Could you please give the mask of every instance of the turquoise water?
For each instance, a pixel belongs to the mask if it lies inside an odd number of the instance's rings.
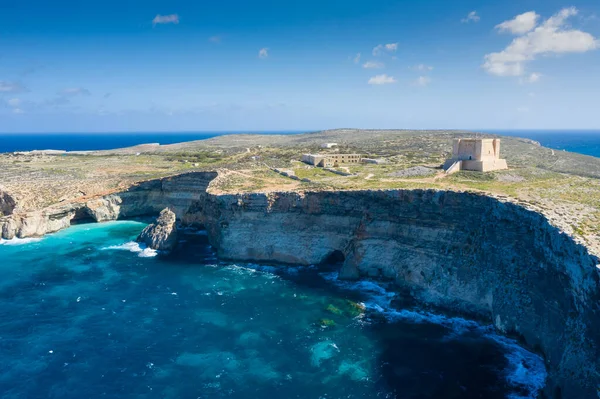
[[[334,264],[330,270],[222,263],[218,261],[203,234],[189,234],[179,254],[165,259],[131,242],[145,225],[139,222],[125,221],[77,226],[41,239],[0,241],[0,390],[3,398],[306,398],[534,398],[546,375],[540,358],[516,346],[512,341],[494,335],[490,329],[459,318],[449,318],[420,311],[376,282],[338,283]]]

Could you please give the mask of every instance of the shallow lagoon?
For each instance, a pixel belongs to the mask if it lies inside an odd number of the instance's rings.
[[[546,375],[540,358],[517,347],[512,341],[494,335],[490,329],[465,320],[432,314],[395,302],[396,310],[389,305],[396,298],[383,285],[372,282],[344,283],[336,281],[335,266],[328,270],[225,263],[217,260],[204,235],[188,234],[182,250],[175,256],[164,259],[132,242],[145,224],[129,221],[76,226],[39,240],[0,241],[0,361],[0,390],[5,398],[222,398],[482,398],[534,398]]]

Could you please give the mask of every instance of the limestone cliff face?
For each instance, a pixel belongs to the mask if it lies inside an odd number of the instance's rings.
[[[419,190],[289,193],[232,195],[210,195],[205,192],[216,173],[193,173],[165,179],[141,183],[124,192],[83,203],[70,204],[24,215],[15,213],[0,218],[0,230],[3,238],[37,236],[67,227],[71,221],[87,219],[101,221],[155,214],[169,206],[183,224],[205,224],[209,238],[221,257],[234,260],[281,262],[304,265],[321,263],[333,254],[343,254],[345,259],[340,275],[345,278],[373,277],[393,280],[424,302],[489,319],[502,332],[519,336],[527,347],[541,352],[545,357],[549,373],[547,398],[599,398],[600,376],[600,287],[597,258],[591,256],[585,248],[550,224],[544,216],[516,205],[485,196],[466,193]]]
[[[596,258],[590,256],[584,248],[549,224],[543,216],[515,205],[484,196],[464,193],[414,190],[337,192],[231,195],[210,197],[205,207],[209,236],[220,256],[234,260],[273,261],[300,264],[318,264],[338,250],[346,256],[340,275],[347,278],[370,277],[392,279],[422,301],[462,312],[487,317],[502,332],[519,336],[528,347],[542,352],[546,359],[550,376],[547,391],[549,397],[576,398],[595,398],[600,381],[600,313],[600,292]]]
[[[24,213],[12,213],[7,216],[0,215],[0,238],[8,239],[40,236],[69,227],[73,221],[89,220],[98,222],[150,215],[158,215],[161,210],[167,207],[171,208],[182,222],[186,224],[202,224],[203,214],[199,207],[204,201],[209,183],[217,176],[217,172],[198,172],[185,174],[163,179],[149,181],[140,183],[123,192],[110,195],[85,202],[73,203],[50,207],[40,211]]]
[[[68,205],[63,207],[50,208],[40,211],[23,214],[14,214],[0,218],[0,238],[6,239],[42,236],[49,233],[55,232],[68,227],[71,225],[71,220],[76,216],[79,206]]]
[[[161,251],[168,252],[172,251],[177,246],[177,238],[176,215],[170,209],[165,208],[160,214],[155,223],[149,225],[142,231],[137,240],[139,242],[143,242],[150,248]]]
[[[164,208],[170,208],[184,224],[198,224],[203,222],[203,212],[199,207],[204,202],[210,182],[217,177],[217,172],[195,172],[162,179],[149,181],[138,184],[126,191],[87,202],[86,207],[91,217],[97,221],[104,221],[148,215],[156,215]]]

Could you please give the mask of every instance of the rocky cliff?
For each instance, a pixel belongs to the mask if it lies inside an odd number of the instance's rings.
[[[488,319],[503,333],[520,337],[525,346],[544,355],[549,373],[547,398],[597,398],[600,385],[600,296],[598,260],[582,246],[550,224],[544,216],[515,204],[482,195],[428,190],[411,190],[210,195],[205,191],[217,173],[194,173],[139,184],[124,192],[77,204],[67,205],[28,215],[12,215],[0,219],[3,238],[39,235],[65,227],[73,220],[89,219],[99,221],[145,215],[155,215],[168,205],[184,224],[205,224],[210,240],[222,258],[237,260],[281,262],[293,264],[318,264],[334,256],[345,259],[340,274],[344,278],[374,277],[393,280],[423,302]]]
[[[549,224],[543,216],[516,205],[485,196],[465,193],[415,190],[390,191],[333,192],[227,195],[209,197],[205,207],[207,229],[211,240],[221,257],[235,260],[272,261],[299,264],[318,264],[337,254],[345,259],[340,275],[346,278],[370,277],[392,279],[424,302],[489,319],[501,332],[519,337],[526,346],[543,354],[548,366],[549,380],[546,392],[550,398],[595,398],[600,381],[599,347],[600,339],[600,292],[596,258],[589,255],[585,248]]]
[[[198,207],[205,199],[209,183],[217,176],[217,172],[195,172],[157,180],[153,180],[137,184],[125,191],[86,201],[69,203],[53,206],[36,212],[12,213],[4,216],[0,215],[0,238],[8,239],[40,236],[69,227],[73,222],[88,221],[101,222],[105,221],[151,215],[158,215],[161,210],[168,207],[173,210],[183,223],[192,225],[202,223],[203,213]]]

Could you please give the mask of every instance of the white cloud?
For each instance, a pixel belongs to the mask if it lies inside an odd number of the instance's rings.
[[[60,91],[58,94],[64,97],[72,97],[81,95],[82,96],[89,96],[91,95],[90,91],[84,88],[80,87],[73,87],[71,88],[66,88]]]
[[[429,85],[431,82],[431,78],[430,78],[426,76],[421,76],[415,80],[414,83],[415,85],[420,86],[424,86],[422,87]]]
[[[363,64],[363,68],[370,69],[379,69],[384,67],[385,66],[383,63],[375,61],[368,61]]]
[[[369,79],[368,84],[374,85],[378,85],[391,84],[395,83],[398,81],[393,77],[389,76],[385,74],[380,74],[382,75],[377,75]]]
[[[535,83],[539,81],[542,76],[542,74],[538,73],[531,73],[528,78],[527,81],[530,83]]]
[[[411,68],[418,71],[431,71],[435,68],[433,66],[429,66],[424,64],[418,64]]]
[[[259,50],[258,57],[263,59],[268,57],[269,56],[268,51],[270,49],[266,48],[263,48]]]
[[[167,24],[171,23],[174,24],[178,24],[179,22],[179,17],[177,14],[163,15],[157,14],[153,21],[152,20],[153,25],[162,24]]]
[[[355,57],[354,58],[354,63],[357,64],[360,62],[361,57],[361,53],[357,53]]]
[[[25,87],[24,87],[20,84],[15,82],[1,81],[0,82],[0,93],[15,93],[27,91]]]
[[[220,43],[222,39],[221,38],[220,36],[210,36],[208,40],[213,43]]]
[[[509,32],[513,34],[519,35],[524,34],[534,29],[537,25],[538,20],[540,16],[534,12],[530,11],[517,16],[513,19],[502,23],[496,26],[496,29],[502,32]]]
[[[398,47],[398,43],[389,43],[387,44],[380,44],[373,48],[372,53],[375,56],[381,55],[385,52],[393,52],[397,51]]]
[[[19,108],[14,108],[12,112],[16,114],[23,114],[24,112],[23,110]]]
[[[488,73],[499,76],[524,76],[526,69],[526,64],[539,56],[548,55],[556,55],[570,53],[582,53],[600,48],[600,41],[590,34],[579,30],[573,29],[567,24],[567,19],[577,14],[578,10],[573,7],[564,9],[545,21],[532,31],[514,39],[510,45],[500,52],[486,54],[483,67]]]
[[[7,101],[7,104],[11,107],[17,107],[21,104],[21,100],[17,98],[12,98]]]
[[[476,11],[473,11],[469,13],[466,18],[464,18],[460,21],[463,23],[468,23],[472,22],[476,23],[480,21],[480,17],[477,13]]]
[[[517,107],[517,112],[522,113],[527,113],[529,112],[529,108],[527,107],[519,107],[518,109]]]

